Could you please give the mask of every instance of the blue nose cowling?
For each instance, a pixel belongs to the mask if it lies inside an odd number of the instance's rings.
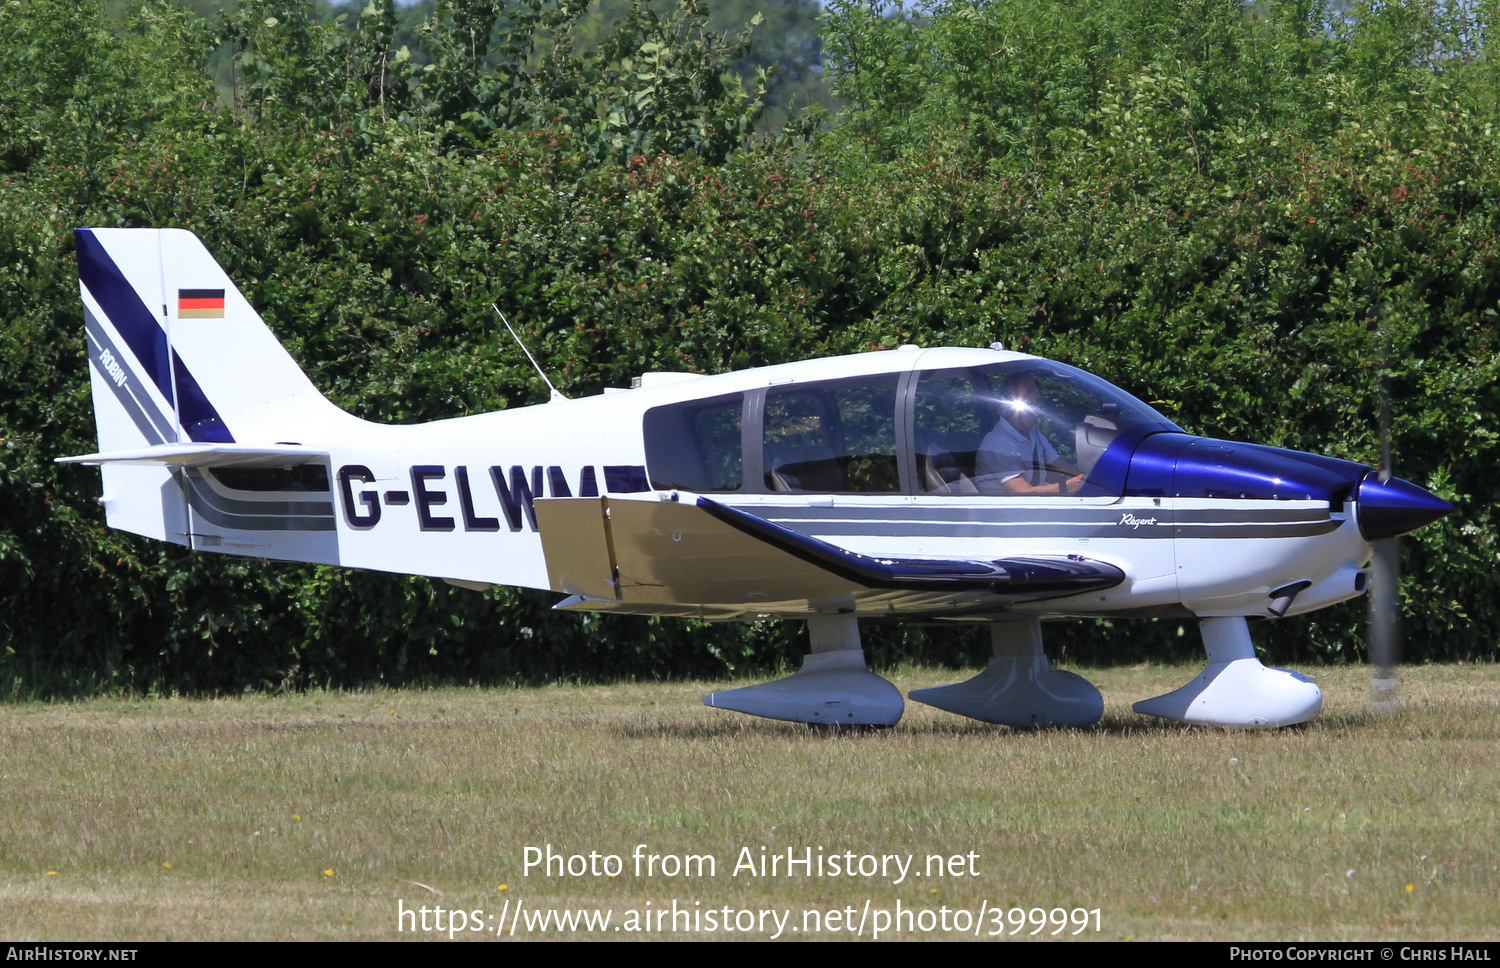
[[[1454,506],[1426,490],[1407,481],[1393,477],[1381,482],[1378,473],[1372,471],[1364,477],[1357,491],[1357,521],[1361,536],[1370,541],[1393,537],[1409,532],[1440,519],[1455,510]]]
[[[1126,496],[1230,498],[1261,500],[1325,500],[1341,511],[1350,498],[1356,502],[1356,519],[1361,534],[1368,542],[1393,537],[1435,522],[1455,510],[1452,505],[1419,486],[1394,477],[1382,482],[1378,473],[1364,464],[1271,447],[1192,437],[1182,433],[1157,432],[1118,450],[1129,460],[1110,459],[1117,451],[1113,445],[1100,460],[1089,480],[1105,491],[1118,486]]]

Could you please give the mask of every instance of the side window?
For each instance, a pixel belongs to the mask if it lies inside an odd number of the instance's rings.
[[[767,490],[784,492],[821,491],[837,492],[845,489],[843,475],[832,440],[832,401],[825,392],[798,389],[767,394],[764,411],[763,462]]]
[[[771,389],[765,398],[762,457],[767,491],[850,493],[899,491],[899,475],[895,444],[895,376],[881,376],[860,380]]]
[[[744,485],[741,432],[743,398],[740,393],[724,397],[654,408],[645,414],[644,433],[648,471],[652,488],[664,490],[680,489],[698,492],[739,491]]]
[[[939,371],[921,375],[915,399],[913,425],[919,488],[928,493],[1051,496],[1080,491],[1083,481],[1074,463],[1073,421],[1057,404],[1059,394],[1067,390],[1042,367],[1014,363],[969,370]]]
[[[993,427],[981,442],[976,461],[976,483],[981,493],[1051,497],[1079,491],[1083,478],[1073,461],[1072,421],[1058,403],[1055,383],[1044,370],[1020,367],[990,373],[990,385],[998,416]]]
[[[901,489],[895,443],[895,412],[897,377],[893,375],[836,386],[833,390],[844,445],[846,490],[857,492],[895,492]]]
[[[1127,444],[1153,429],[1180,432],[1180,428],[1125,392],[1085,372],[1053,361],[1023,359],[961,369],[920,372],[913,399],[912,435],[918,492],[954,494],[1118,496],[1123,483],[1117,460],[1112,466],[1101,459],[1124,433]]]
[[[981,442],[995,424],[998,411],[988,392],[988,382],[964,370],[925,373],[919,382],[914,401],[914,441],[918,490],[933,493],[975,494],[976,461]]]

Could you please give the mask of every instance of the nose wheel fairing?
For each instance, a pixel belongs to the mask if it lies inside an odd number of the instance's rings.
[[[1264,667],[1256,657],[1245,617],[1224,617],[1199,620],[1208,662],[1203,672],[1191,682],[1170,693],[1135,703],[1132,709],[1142,714],[1194,724],[1249,728],[1272,728],[1306,722],[1316,717],[1322,709],[1321,689],[1305,676],[1289,670]]]

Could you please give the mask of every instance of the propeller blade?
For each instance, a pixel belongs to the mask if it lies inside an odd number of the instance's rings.
[[[1399,710],[1398,679],[1395,672],[1400,656],[1399,550],[1396,536],[1409,528],[1393,526],[1372,531],[1365,536],[1372,540],[1371,585],[1369,600],[1368,644],[1370,661],[1376,671],[1372,681],[1371,710],[1377,714]],[[1391,353],[1391,339],[1388,325],[1389,305],[1382,302],[1376,313],[1377,328],[1382,344],[1377,398],[1381,455],[1380,469],[1376,477],[1381,495],[1391,489],[1393,481],[1401,485],[1393,476],[1389,365]]]
[[[1373,542],[1369,599],[1369,627],[1368,638],[1369,656],[1375,675],[1372,681],[1372,711],[1377,713],[1390,712],[1399,708],[1397,668],[1400,657],[1399,550],[1396,538],[1390,537]]]

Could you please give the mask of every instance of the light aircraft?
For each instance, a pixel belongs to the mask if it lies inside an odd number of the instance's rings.
[[[987,722],[1020,726],[1093,724],[1103,715],[1100,691],[1080,676],[1050,668],[1042,649],[1042,618],[1164,616],[1197,621],[1208,658],[1203,674],[1177,691],[1134,704],[1137,712],[1179,721],[1247,727],[1302,723],[1321,711],[1320,689],[1302,674],[1262,666],[1253,649],[1246,619],[1296,616],[1364,593],[1373,543],[1443,517],[1453,507],[1421,488],[1342,459],[1192,436],[1128,393],[1073,367],[1000,349],[908,348],[712,375],[647,373],[629,390],[411,426],[381,426],[342,412],[319,393],[195,236],[182,230],[79,229],[75,236],[100,452],[61,460],[102,466],[104,507],[110,526],[203,551],[433,576],[469,588],[511,584],[565,594],[557,609],[724,620],[796,619],[808,622],[812,652],[788,679],[707,695],[706,705],[806,724],[892,725],[905,709],[900,691],[865,666],[859,619],[987,624],[995,656],[969,681],[911,692],[911,699]]]

